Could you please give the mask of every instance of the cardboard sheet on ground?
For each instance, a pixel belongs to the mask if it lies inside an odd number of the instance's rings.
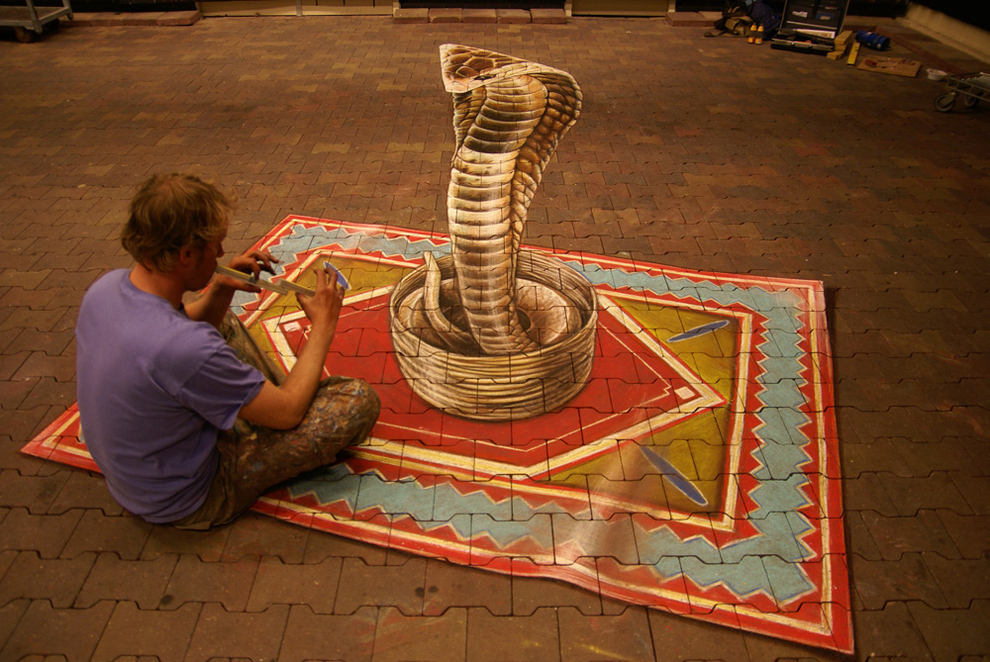
[[[396,363],[389,333],[389,289],[405,274],[422,263],[424,250],[439,256],[449,252],[449,237],[395,228],[291,216],[257,244],[281,258],[278,278],[313,286],[312,267],[330,259],[351,284],[326,372],[364,378],[375,386],[384,405],[371,439],[345,453],[338,464],[303,476],[261,498],[254,510],[292,523],[397,549],[503,573],[557,578],[613,598],[802,643],[849,652],[853,647],[829,352],[822,287],[818,282],[697,272],[589,254],[551,253],[594,283],[599,300],[598,337],[588,385],[564,406],[534,418],[505,422],[471,421],[432,407],[410,389]],[[308,329],[293,295],[239,293],[234,308],[263,346],[288,369]],[[96,471],[81,438],[74,406],[23,449],[32,455]]]
[[[917,61],[906,60],[900,58],[878,57],[868,57],[857,63],[857,69],[910,77],[915,77],[920,69],[921,63]]]

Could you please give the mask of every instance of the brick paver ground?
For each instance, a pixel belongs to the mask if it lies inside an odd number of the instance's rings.
[[[19,455],[20,447],[75,400],[73,324],[83,291],[104,271],[130,264],[115,238],[134,186],[153,172],[191,169],[236,190],[241,206],[226,249],[242,251],[289,213],[444,232],[446,178],[453,144],[449,98],[439,81],[438,46],[450,40],[506,52],[568,70],[585,89],[584,115],[559,148],[529,217],[527,243],[698,269],[823,280],[827,286],[858,660],[978,660],[990,657],[990,330],[990,108],[935,113],[940,82],[867,72],[816,56],[776,51],[731,38],[705,39],[704,28],[673,28],[661,20],[575,18],[565,25],[396,24],[386,17],[206,19],[185,27],[71,27],[31,44],[0,42],[0,659],[320,660],[837,660],[829,653],[620,603],[557,582],[496,575],[396,553],[249,514],[230,527],[202,535],[147,525],[126,514],[107,496],[100,476]],[[895,54],[966,72],[987,66],[894,24]]]

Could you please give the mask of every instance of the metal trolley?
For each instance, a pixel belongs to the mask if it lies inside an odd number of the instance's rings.
[[[935,109],[941,112],[950,112],[954,107],[958,96],[962,94],[964,105],[968,108],[976,107],[982,99],[990,99],[990,74],[982,72],[975,72],[966,74],[950,75],[945,78],[948,91],[937,97],[934,102]]]
[[[25,0],[26,6],[4,6],[0,7],[0,26],[13,27],[18,40],[25,43],[33,40],[35,36],[41,35],[47,25],[51,27],[57,27],[59,18],[64,16],[71,19],[73,15],[70,0],[62,0],[62,7],[35,7],[33,0]]]

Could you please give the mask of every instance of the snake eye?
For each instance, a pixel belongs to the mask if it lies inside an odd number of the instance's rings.
[[[496,76],[488,74],[484,74],[482,75],[478,75],[475,80],[481,81],[485,81],[491,79],[495,77]]]

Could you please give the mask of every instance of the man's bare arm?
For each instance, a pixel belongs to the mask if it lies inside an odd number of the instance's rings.
[[[218,329],[229,307],[235,291],[260,292],[260,287],[222,276],[215,276],[200,297],[184,306],[186,314],[190,319],[208,322]],[[276,260],[269,252],[252,250],[231,259],[229,267],[258,276],[262,270],[273,273],[271,263]]]
[[[274,429],[291,429],[300,423],[308,410],[321,380],[324,363],[335,332],[345,290],[335,280],[328,286],[326,274],[318,270],[316,291],[312,298],[297,294],[298,300],[311,323],[309,336],[285,382],[280,387],[268,382],[254,399],[241,409],[239,416],[249,422]]]

